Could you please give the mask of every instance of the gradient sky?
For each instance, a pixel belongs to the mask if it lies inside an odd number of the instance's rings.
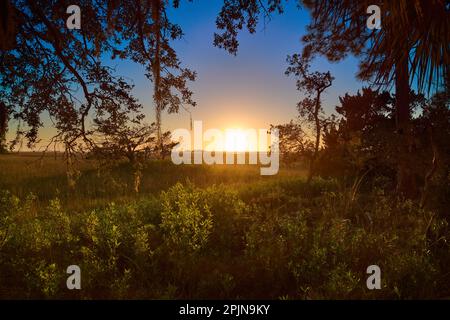
[[[296,105],[302,96],[296,89],[295,80],[284,75],[287,66],[286,55],[302,51],[301,37],[305,32],[305,27],[309,20],[309,13],[305,10],[299,10],[293,2],[288,3],[284,14],[274,16],[267,24],[265,29],[263,22],[258,25],[256,34],[250,35],[245,29],[239,34],[240,46],[237,56],[231,55],[224,50],[213,46],[213,35],[216,30],[215,20],[223,2],[219,0],[198,0],[191,3],[182,0],[179,9],[169,11],[170,18],[181,26],[184,32],[184,38],[173,44],[184,67],[188,67],[197,72],[199,78],[189,86],[193,91],[197,106],[191,109],[194,120],[202,120],[205,128],[216,128],[223,129],[231,127],[250,128],[267,128],[272,124],[280,124],[288,121],[296,116]],[[325,71],[329,70],[336,78],[332,87],[327,91],[323,101],[325,109],[331,113],[338,100],[338,96],[348,92],[356,92],[363,84],[354,78],[357,71],[357,60],[350,58],[337,64],[330,64],[324,59],[317,59],[312,66],[314,70]],[[135,86],[135,94],[143,105],[149,118],[154,119],[151,83],[145,78],[143,68],[131,62],[114,62],[119,74],[133,79]],[[182,109],[179,114],[163,115],[163,129],[189,128],[189,114]]]
[[[287,66],[286,55],[301,52],[302,48],[301,38],[305,31],[305,27],[310,18],[307,10],[297,8],[293,1],[287,2],[285,12],[281,15],[274,15],[265,28],[262,19],[258,26],[256,34],[250,35],[245,29],[239,34],[240,46],[236,57],[223,50],[213,46],[213,35],[216,30],[215,20],[223,2],[219,0],[197,0],[192,3],[181,1],[180,8],[169,10],[169,18],[183,28],[184,38],[173,43],[183,66],[197,71],[198,79],[190,85],[197,105],[192,111],[193,119],[203,121],[204,129],[215,128],[223,130],[227,128],[269,128],[271,124],[285,123],[296,117],[296,105],[303,95],[296,90],[294,78],[285,76],[284,72]],[[355,79],[358,63],[354,58],[349,58],[336,64],[331,64],[321,57],[313,63],[312,70],[325,71],[330,70],[335,79],[332,87],[327,90],[323,98],[323,104],[327,113],[332,112],[338,101],[338,96],[348,92],[353,93],[362,87],[363,83]],[[148,122],[154,121],[154,114],[152,98],[152,84],[145,78],[143,67],[130,61],[115,61],[110,64],[116,67],[117,74],[132,80],[135,85],[134,93],[144,107]],[[179,114],[163,115],[163,129],[189,128],[189,114],[182,109]],[[48,127],[41,131],[44,142],[51,131]]]

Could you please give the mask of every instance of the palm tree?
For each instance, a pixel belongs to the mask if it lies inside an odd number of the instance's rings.
[[[12,5],[9,0],[5,0],[0,2],[0,50],[11,50],[15,47],[17,31],[17,23],[15,15],[15,9]]]
[[[410,197],[418,194],[412,170],[413,164],[409,163],[412,146],[411,114],[409,97],[411,84],[416,84],[419,92],[429,91],[433,88],[438,88],[445,72],[445,67],[449,65],[450,21],[445,0],[359,0],[301,0],[302,5],[311,11],[312,19],[307,28],[308,32],[303,38],[304,43],[303,58],[310,58],[317,54],[326,56],[330,61],[339,61],[351,53],[360,59],[360,69],[358,75],[361,79],[373,81],[374,86],[389,88],[395,87],[396,99],[396,131],[403,146],[399,150],[397,188],[400,193]],[[215,44],[235,54],[238,48],[237,31],[246,26],[251,33],[255,32],[256,25],[261,15],[265,17],[274,12],[281,12],[283,4],[280,0],[266,1],[253,0],[244,2],[237,0],[230,0],[225,2],[217,20],[217,26],[224,32],[215,35]],[[379,6],[382,12],[381,30],[369,30],[366,26],[368,15],[366,11],[369,6],[374,4]]]
[[[433,88],[438,88],[445,72],[450,72],[444,68],[449,65],[450,21],[445,0],[359,0],[303,0],[298,2],[311,11],[312,19],[307,28],[308,32],[303,38],[304,43],[303,58],[310,58],[317,54],[326,56],[330,61],[339,61],[351,53],[360,59],[360,69],[358,75],[361,79],[373,81],[374,85],[381,87],[395,87],[396,99],[396,130],[404,144],[399,152],[401,156],[398,161],[398,192],[411,197],[417,193],[413,175],[411,171],[411,165],[408,161],[412,146],[411,117],[409,96],[411,83],[416,83],[420,92],[429,91]],[[230,0],[225,2],[216,22],[222,34],[215,34],[214,44],[236,55],[238,47],[237,31],[246,26],[250,33],[254,33],[260,16],[267,18],[271,13],[284,11],[281,0],[264,1],[260,0],[243,1],[237,0]],[[365,26],[368,16],[366,11],[369,5],[379,5],[382,12],[381,30],[370,30]]]
[[[361,63],[358,77],[367,80],[372,80],[375,85],[387,87],[394,85],[396,96],[396,130],[402,143],[399,151],[397,189],[402,194],[412,198],[418,194],[412,169],[413,165],[409,161],[413,145],[409,96],[411,84],[416,83],[419,92],[429,91],[433,88],[438,88],[445,72],[444,68],[450,64],[450,23],[449,14],[445,9],[445,0],[413,0],[383,1],[380,5],[383,15],[380,30],[369,30],[365,28],[366,8],[375,1],[336,1],[315,0],[303,2],[311,9],[313,20],[308,29],[309,33],[303,39],[306,44],[304,55],[324,54],[331,60],[340,60],[349,52],[360,58]]]

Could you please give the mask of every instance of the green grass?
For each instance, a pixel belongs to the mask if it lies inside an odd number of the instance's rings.
[[[443,298],[450,296],[450,275],[447,270],[450,260],[450,235],[448,222],[432,211],[420,208],[412,201],[402,201],[378,187],[366,188],[352,202],[345,184],[337,180],[316,178],[308,186],[301,168],[282,168],[277,176],[260,176],[257,166],[176,166],[167,161],[149,161],[145,167],[139,194],[132,191],[132,171],[125,162],[106,171],[91,159],[77,163],[81,172],[75,190],[67,190],[64,161],[47,156],[40,163],[38,154],[11,154],[0,156],[0,298],[71,298],[90,299],[107,298],[192,299],[253,298],[276,299],[376,299]],[[82,291],[69,291],[65,286],[66,276],[65,269],[72,264],[80,265],[82,272]],[[368,290],[366,286],[366,268],[373,264],[380,266],[382,274],[382,290]]]
[[[197,186],[202,187],[223,183],[237,188],[254,183],[276,181],[283,178],[304,177],[304,172],[299,169],[282,169],[276,176],[261,176],[259,166],[243,165],[173,165],[170,160],[156,161],[149,161],[145,164],[139,195],[133,191],[133,171],[127,163],[120,164],[113,168],[106,171],[104,166],[94,160],[78,160],[75,167],[81,171],[75,190],[67,190],[66,166],[62,154],[49,153],[44,156],[40,153],[16,153],[14,154],[0,155],[0,188],[11,191],[15,195],[22,198],[31,193],[37,196],[40,200],[47,201],[56,197],[62,200],[65,206],[78,210],[96,207],[101,204],[106,204],[111,201],[125,201],[152,194],[157,194],[178,182],[189,182]]]

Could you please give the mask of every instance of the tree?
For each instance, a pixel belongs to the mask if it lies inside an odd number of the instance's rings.
[[[53,144],[62,145],[65,151],[68,168],[69,185],[73,185],[72,161],[78,153],[96,149],[100,126],[90,126],[88,119],[97,124],[106,120],[102,117],[107,114],[114,119],[115,114],[123,112],[139,113],[142,107],[132,95],[132,86],[121,77],[115,75],[113,69],[103,64],[104,55],[111,54],[113,58],[129,58],[147,67],[147,76],[154,84],[154,99],[156,107],[157,137],[160,153],[164,153],[166,134],[161,133],[161,112],[166,109],[170,112],[177,112],[184,102],[195,106],[191,98],[192,93],[187,87],[187,81],[195,80],[195,73],[182,67],[169,41],[182,37],[181,28],[169,21],[166,12],[169,2],[164,0],[127,2],[98,0],[94,1],[78,1],[82,14],[82,26],[80,30],[69,30],[65,24],[67,16],[65,10],[69,4],[58,1],[19,1],[11,0],[5,3],[8,10],[2,11],[2,28],[0,32],[1,40],[8,39],[8,45],[3,40],[0,49],[0,101],[11,107],[11,116],[19,122],[16,144],[23,139],[27,140],[28,147],[33,148],[39,140],[39,132],[42,125],[42,114],[48,114],[57,131],[46,148]],[[132,124],[127,121],[125,130],[132,132],[141,126],[144,117],[135,117]],[[173,6],[178,8],[179,0],[173,0]]]
[[[325,90],[331,86],[334,79],[331,75],[329,71],[324,73],[320,72],[310,72],[309,69],[310,68],[309,61],[296,54],[295,53],[292,57],[288,56],[287,60],[290,66],[286,69],[286,75],[294,75],[297,79],[297,90],[302,91],[306,94],[306,97],[298,103],[297,108],[301,117],[304,118],[311,123],[314,129],[314,147],[313,152],[310,158],[309,171],[307,181],[309,183],[315,173],[315,165],[319,152],[322,132],[325,122],[323,115],[323,110],[321,102],[321,96]]]
[[[6,135],[8,127],[9,114],[9,110],[8,109],[4,103],[0,102],[0,153],[4,153],[7,151],[6,140]]]
[[[264,19],[270,19],[270,15],[273,13],[282,13],[283,9],[282,0],[268,0],[267,3],[263,0],[250,0],[246,1],[236,0],[225,0],[220,12],[216,19],[216,25],[219,30],[223,30],[222,34],[216,33],[214,35],[214,45],[218,47],[227,50],[230,54],[236,55],[238,50],[239,44],[237,37],[239,31],[246,27],[248,32],[252,34],[256,32],[256,27],[260,19],[260,16],[263,15]]]
[[[96,118],[95,123],[96,130],[99,134],[98,142],[92,152],[95,157],[101,161],[101,167],[109,167],[113,160],[121,161],[125,159],[130,163],[134,177],[133,188],[135,192],[139,192],[144,167],[146,160],[157,155],[168,155],[170,150],[175,144],[170,141],[170,132],[163,133],[161,137],[157,136],[157,127],[155,123],[149,125],[142,122],[144,117],[142,113],[132,113],[127,110],[120,110],[112,114],[106,114]],[[162,139],[162,143],[158,139]]]
[[[424,105],[422,114],[417,120],[416,128],[422,132],[422,143],[427,151],[423,161],[426,166],[422,169],[425,173],[424,180],[420,201],[421,207],[425,206],[432,193],[430,190],[437,185],[447,189],[447,192],[436,192],[437,195],[441,195],[442,199],[437,199],[436,203],[440,203],[443,216],[448,216],[448,200],[450,176],[450,147],[448,142],[450,138],[450,110],[448,88],[446,93],[445,91],[436,94],[428,101]]]
[[[15,17],[15,11],[9,0],[4,0],[0,2],[0,50],[5,50],[14,48],[15,44],[15,40],[17,31],[17,23]]]
[[[277,129],[279,133],[279,151],[283,162],[288,164],[300,160],[304,157],[310,159],[312,155],[314,147],[314,144],[309,140],[300,123],[291,120],[288,124],[275,125],[271,125],[271,128]]]
[[[402,142],[398,140],[395,131],[395,115],[396,97],[386,91],[382,92],[376,91],[369,88],[364,88],[353,95],[347,93],[339,99],[340,103],[336,108],[339,118],[339,125],[337,130],[329,130],[325,133],[324,142],[323,162],[320,167],[343,167],[344,162],[348,164],[348,171],[350,177],[355,175],[362,176],[354,181],[359,181],[370,172],[375,176],[383,176],[385,181],[390,181],[395,177],[394,173],[399,159],[398,148]],[[423,172],[433,172],[425,175],[431,177],[434,173],[436,165],[440,157],[435,156],[441,153],[442,147],[436,143],[438,137],[445,133],[446,113],[442,112],[445,108],[442,104],[438,115],[430,111],[435,111],[436,99],[428,100],[421,94],[417,94],[411,91],[409,96],[410,104],[410,113],[415,115],[412,119],[412,126],[414,133],[414,151],[411,155],[410,161],[415,164],[413,174],[419,179],[424,179],[425,185],[423,189],[427,189],[426,185],[430,185],[426,181],[432,179],[423,177]],[[430,114],[434,114],[434,120],[430,121]],[[438,141],[443,141],[442,136]],[[390,186],[391,182],[384,185]],[[442,121],[436,121],[440,117]]]
[[[65,27],[66,7],[56,2],[17,1],[13,3],[17,18],[20,23],[17,38],[17,44],[13,49],[1,51],[2,60],[0,78],[2,85],[2,97],[13,106],[13,116],[17,119],[23,120],[28,127],[23,132],[28,139],[30,148],[37,140],[41,113],[48,112],[59,132],[71,135],[73,141],[82,137],[86,142],[93,143],[89,138],[90,132],[86,127],[85,122],[92,108],[100,109],[123,104],[135,110],[138,106],[130,95],[131,87],[122,79],[112,75],[113,70],[101,64],[100,56],[110,48],[105,29],[104,9],[97,3],[91,7],[82,2],[84,18],[83,28],[78,31],[71,31]],[[77,94],[77,90],[81,90],[81,95]]]
[[[342,116],[341,126],[340,127],[348,133],[358,131],[367,131],[374,127],[379,122],[387,117],[393,117],[395,110],[393,107],[394,100],[388,92],[379,92],[367,87],[363,87],[361,91],[359,90],[353,96],[347,93],[339,98],[340,105],[336,106],[336,112]]]
[[[83,10],[83,27],[79,30],[69,30],[66,26],[66,7],[58,1],[10,1],[17,27],[16,46],[0,50],[0,100],[11,108],[12,117],[22,123],[18,129],[16,143],[25,137],[29,147],[33,148],[39,140],[39,130],[43,125],[41,115],[48,114],[56,130],[56,134],[51,138],[47,148],[52,144],[61,144],[65,150],[68,167],[68,178],[72,176],[69,167],[75,154],[95,146],[95,132],[87,124],[88,117],[93,119],[105,113],[113,113],[123,109],[137,112],[141,107],[131,95],[132,86],[122,78],[114,75],[114,70],[101,62],[101,56],[112,49],[113,40],[107,28],[107,6],[102,2],[80,1],[79,5]]]
[[[395,98],[388,92],[380,92],[363,86],[362,90],[353,95],[347,93],[339,98],[340,104],[335,108],[339,119],[339,126],[335,134],[338,138],[338,143],[334,147],[335,150],[341,150],[342,157],[337,161],[348,163],[347,169],[350,176],[356,175],[356,181],[362,181],[361,178],[366,176],[366,174],[376,168],[379,175],[390,175],[391,169],[395,167],[397,154],[396,149],[396,141],[394,132],[395,126],[395,121],[394,117],[395,109]],[[327,156],[325,158],[329,159],[333,150],[325,143]]]
[[[409,95],[411,82],[417,80],[419,92],[439,85],[450,64],[450,22],[444,0],[415,0],[383,1],[378,3],[383,13],[381,30],[369,30],[366,26],[367,15],[366,11],[369,5],[377,4],[377,1],[330,0],[304,0],[300,2],[311,12],[312,19],[307,29],[309,33],[303,37],[304,46],[303,57],[310,58],[317,54],[325,55],[330,61],[339,61],[351,53],[360,59],[359,77],[366,80],[373,80],[375,85],[389,88],[393,83],[396,94],[396,132],[400,141],[398,153],[402,155],[399,159],[398,166],[397,191],[406,197],[414,197],[417,193],[417,187],[411,169],[414,165],[409,161],[413,146]],[[275,11],[282,12],[283,6],[279,0],[265,2],[256,0],[243,3],[237,0],[226,0],[217,20],[217,27],[224,32],[215,36],[215,44],[235,54],[238,48],[237,33],[245,24],[251,33],[253,32],[262,12],[266,16]]]
[[[417,187],[413,172],[414,164],[410,161],[413,148],[413,140],[410,107],[410,85],[416,78],[420,92],[439,85],[443,78],[444,67],[450,63],[450,53],[448,45],[450,41],[450,25],[444,0],[425,1],[421,0],[409,1],[404,0],[379,3],[384,13],[380,30],[368,30],[365,26],[367,16],[364,10],[374,1],[328,1],[319,0],[315,1],[305,1],[305,5],[311,10],[312,22],[308,28],[309,32],[303,39],[306,44],[303,53],[308,56],[320,53],[332,61],[340,60],[350,53],[360,58],[361,63],[359,77],[366,80],[373,79],[375,84],[387,87],[394,83],[396,95],[396,132],[400,141],[398,150],[397,189],[399,193],[407,197],[417,197]]]
[[[192,100],[192,94],[187,85],[188,81],[195,81],[196,73],[187,68],[182,68],[176,52],[171,46],[171,41],[179,39],[183,36],[181,28],[168,19],[167,9],[170,5],[170,1],[162,0],[154,0],[152,1],[129,1],[124,3],[115,1],[109,12],[111,24],[122,26],[117,41],[122,40],[125,45],[124,49],[114,49],[114,56],[127,57],[145,66],[147,72],[146,76],[153,84],[153,99],[155,106],[157,137],[158,144],[162,153],[163,145],[163,138],[161,126],[161,118],[162,112],[167,109],[169,113],[177,113],[184,103],[195,107],[196,103]],[[180,1],[172,1],[172,7],[177,8]]]

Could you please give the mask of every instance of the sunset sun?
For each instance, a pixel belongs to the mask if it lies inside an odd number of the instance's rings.
[[[63,304],[69,311],[83,316],[108,311],[172,319],[294,319],[324,312],[359,315],[386,315],[380,304],[392,300],[450,300],[450,0],[295,0],[153,0],[91,1],[0,0],[0,303],[14,311],[56,311],[49,303]],[[437,305],[427,308],[419,302],[402,306],[404,310],[414,307],[431,317]],[[356,300],[377,302],[360,312]],[[41,309],[34,300],[46,300]],[[24,300],[24,308],[18,307],[17,300]]]
[[[247,135],[243,130],[239,129],[227,129],[226,131],[225,138],[225,142],[224,151],[242,152],[249,151],[248,140]]]

